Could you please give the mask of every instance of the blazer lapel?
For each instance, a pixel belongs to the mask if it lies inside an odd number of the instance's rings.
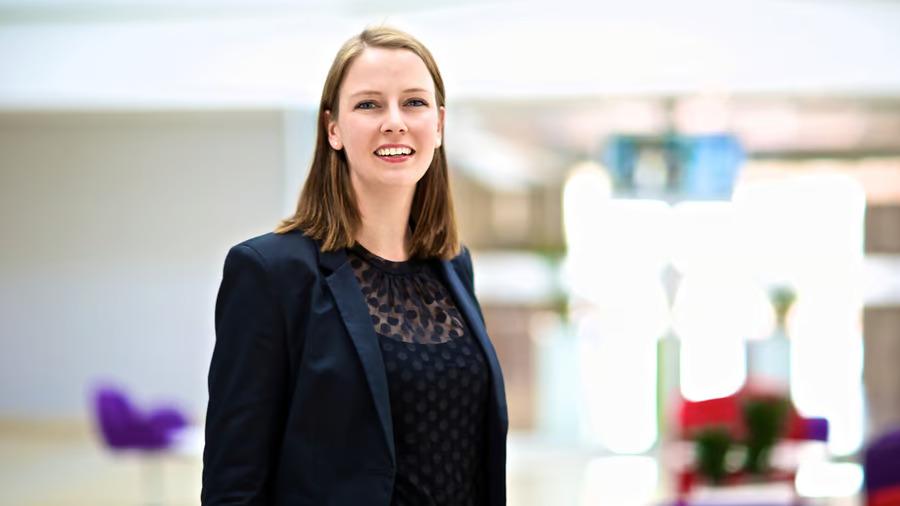
[[[320,253],[320,263],[328,272],[326,281],[332,293],[342,319],[361,361],[373,398],[391,456],[392,462],[396,466],[396,456],[387,380],[382,354],[378,346],[378,339],[359,285],[344,250]],[[451,262],[443,259],[440,264],[447,285],[458,307],[483,351],[489,368],[496,419],[504,426],[507,422],[507,409],[501,371],[496,353],[487,335],[484,324],[472,298],[464,286]]]
[[[472,298],[464,286],[451,262],[447,260],[441,260],[441,264],[444,276],[453,297],[466,320],[470,330],[474,335],[482,348],[489,367],[493,397],[496,401],[494,406],[498,411],[498,418],[503,424],[507,423],[507,410],[502,375],[498,360],[497,355],[487,335],[484,323]]]
[[[352,340],[360,359],[373,396],[375,405],[391,455],[392,464],[396,465],[396,458],[390,409],[389,392],[383,359],[371,319],[359,285],[344,250],[320,253],[321,264],[332,271],[326,278],[327,284],[332,292],[344,324]]]

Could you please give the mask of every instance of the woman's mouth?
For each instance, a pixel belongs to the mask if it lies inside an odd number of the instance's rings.
[[[384,148],[376,150],[373,154],[380,159],[388,163],[401,163],[411,158],[416,152],[410,148],[405,147],[403,148]]]

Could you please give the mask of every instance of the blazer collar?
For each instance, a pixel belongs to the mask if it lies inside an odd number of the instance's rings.
[[[508,424],[506,400],[501,369],[496,352],[487,334],[486,328],[473,297],[464,286],[452,262],[448,260],[442,260],[441,265],[444,278],[458,308],[464,316],[469,328],[476,340],[480,344],[489,367],[491,382],[491,389],[493,401],[488,408],[494,410],[498,421],[504,426]]]
[[[317,251],[319,255],[319,264],[323,269],[324,273],[327,275],[337,270],[349,260],[345,249],[342,249],[334,251],[322,252],[320,241],[315,241]]]
[[[358,354],[373,397],[375,406],[391,456],[392,463],[396,468],[396,457],[392,421],[390,410],[389,391],[383,359],[367,306],[345,251],[342,250],[320,253],[320,264],[326,272],[326,281],[332,293],[342,319]]]

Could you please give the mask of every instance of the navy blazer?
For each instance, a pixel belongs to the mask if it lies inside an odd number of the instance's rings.
[[[390,506],[396,462],[388,386],[382,356],[366,303],[344,250],[322,253],[317,242],[297,231],[282,234],[268,233],[236,245],[228,252],[215,309],[216,341],[208,376],[209,400],[206,419],[201,502],[205,505],[375,506]],[[474,294],[471,260],[466,248],[451,261],[440,261],[438,270],[485,356],[491,376],[487,412],[485,468],[487,475],[487,506],[501,506],[506,504],[505,471],[508,419],[502,373]]]

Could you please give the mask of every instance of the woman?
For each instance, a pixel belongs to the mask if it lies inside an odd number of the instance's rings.
[[[508,422],[502,375],[474,293],[470,256],[458,243],[443,146],[444,86],[431,53],[413,37],[391,28],[368,29],[344,44],[331,66],[322,94],[316,145],[312,165],[295,214],[271,233],[245,241],[229,250],[216,306],[216,344],[210,367],[202,504],[346,505],[350,506],[505,505],[505,445]]]

